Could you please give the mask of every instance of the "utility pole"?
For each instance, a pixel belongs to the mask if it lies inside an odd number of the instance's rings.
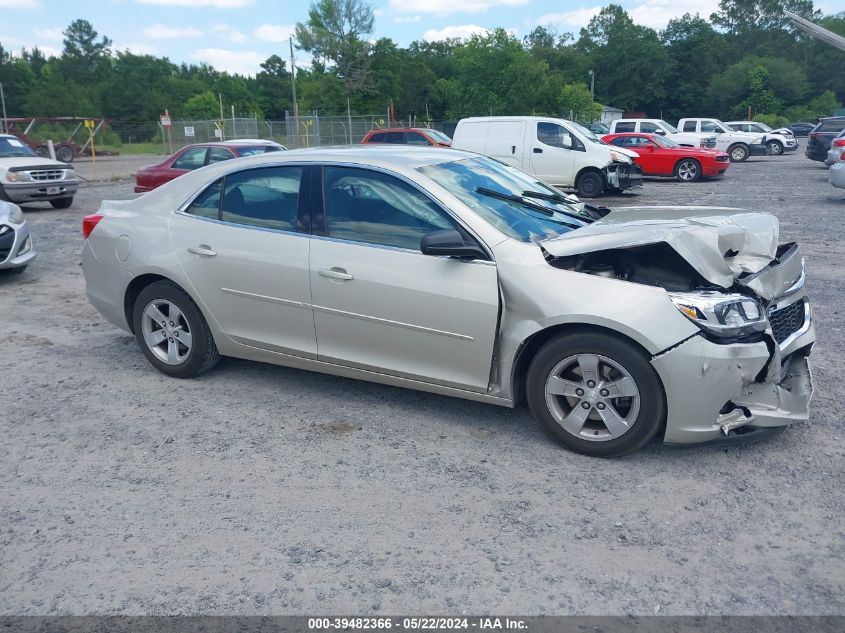
[[[224,133],[225,128],[222,98],[222,94],[218,93],[219,104],[220,114],[220,138],[221,142],[225,140],[225,131]]]
[[[295,133],[295,146],[299,148],[299,113],[296,90],[296,72],[293,42],[293,37],[289,38],[290,50],[291,71],[292,83],[292,94],[294,115]]]
[[[590,84],[591,96],[594,101],[595,95],[595,90],[594,92],[595,84],[595,74],[593,70],[592,69],[588,71],[588,73],[590,77]]]
[[[3,85],[4,84],[0,83],[0,103],[2,103],[3,127],[2,132],[7,133],[8,131],[7,122],[7,118]]]

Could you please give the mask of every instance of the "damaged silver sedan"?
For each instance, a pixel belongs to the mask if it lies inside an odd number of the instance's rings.
[[[520,171],[476,154],[402,146],[292,151],[238,159],[200,169],[129,202],[105,201],[99,213],[84,218],[83,265],[89,299],[111,323],[135,335],[149,362],[169,376],[188,379],[212,368],[222,354],[514,407],[525,400],[541,426],[567,448],[592,456],[617,456],[637,449],[659,436],[668,444],[748,437],[807,419],[812,386],[808,359],[815,337],[800,251],[794,243],[778,244],[778,221],[773,215],[720,208],[649,207],[614,209],[584,205]]]

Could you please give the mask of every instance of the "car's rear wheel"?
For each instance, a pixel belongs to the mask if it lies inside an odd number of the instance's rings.
[[[180,378],[190,378],[210,370],[220,359],[211,331],[199,309],[187,293],[170,281],[157,281],[147,286],[138,294],[133,307],[133,330],[145,356],[160,371],[170,376]]]
[[[67,146],[61,146],[56,149],[56,160],[67,163],[73,162],[75,156],[74,152],[72,148]]]
[[[554,337],[544,345],[532,360],[526,380],[526,390],[529,406],[534,416],[547,433],[568,449],[591,456],[614,457],[639,449],[651,440],[662,426],[666,408],[663,387],[646,354],[624,339],[598,332],[573,332]]]
[[[772,140],[767,143],[767,147],[771,155],[781,155],[783,152],[783,146],[780,142],[776,140]]]
[[[738,143],[729,147],[728,152],[731,162],[744,162],[750,156],[750,151],[748,147],[742,143]]]
[[[675,176],[680,180],[686,182],[693,182],[699,180],[701,177],[701,165],[696,159],[686,158],[679,161],[678,162],[675,167]]]
[[[66,209],[71,207],[73,202],[73,197],[67,197],[51,200],[50,199],[50,203],[54,209]]]
[[[586,171],[579,176],[576,182],[576,187],[579,196],[590,198],[600,196],[604,188],[604,180],[601,174],[595,171]]]

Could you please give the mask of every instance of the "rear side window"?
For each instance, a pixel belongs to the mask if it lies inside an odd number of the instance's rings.
[[[845,129],[845,118],[841,119],[830,119],[821,121],[816,132],[837,132]]]
[[[222,179],[218,179],[198,196],[194,200],[186,210],[186,212],[194,215],[211,219],[219,219],[220,196],[222,188]]]
[[[454,221],[428,197],[413,187],[399,179],[384,173],[362,169],[339,167],[325,167],[325,205],[329,237],[372,244],[409,249],[419,250],[421,238],[428,232],[456,227]]]
[[[368,143],[385,143],[386,134],[382,132],[374,134],[368,139]]]
[[[619,133],[630,132],[635,132],[635,122],[617,122],[615,126],[615,132],[621,132]]]
[[[295,230],[300,186],[303,170],[301,166],[284,166],[249,170],[233,174],[225,178],[220,219],[232,223],[263,228],[291,231]]]
[[[228,149],[216,147],[211,147],[213,148],[209,148],[208,159],[208,164],[210,164],[227,160],[234,158],[234,155]]]
[[[171,167],[175,169],[193,170],[203,166],[205,164],[205,160],[207,149],[206,147],[196,147],[185,150],[172,164]]]
[[[696,130],[696,122],[694,121],[687,121],[684,123],[683,130],[685,132],[695,132]]]

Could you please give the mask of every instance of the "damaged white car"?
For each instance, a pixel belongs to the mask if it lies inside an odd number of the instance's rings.
[[[801,256],[795,243],[778,244],[778,221],[773,215],[718,208],[607,208],[578,204],[523,172],[477,154],[405,146],[302,150],[251,157],[199,169],[130,202],[104,202],[100,212],[84,219],[83,265],[89,299],[111,323],[135,335],[149,362],[171,377],[188,378],[209,370],[223,354],[514,407],[525,400],[541,426],[568,449],[595,456],[616,456],[638,449],[659,435],[668,444],[749,437],[807,419],[812,387],[808,358],[815,339]]]

